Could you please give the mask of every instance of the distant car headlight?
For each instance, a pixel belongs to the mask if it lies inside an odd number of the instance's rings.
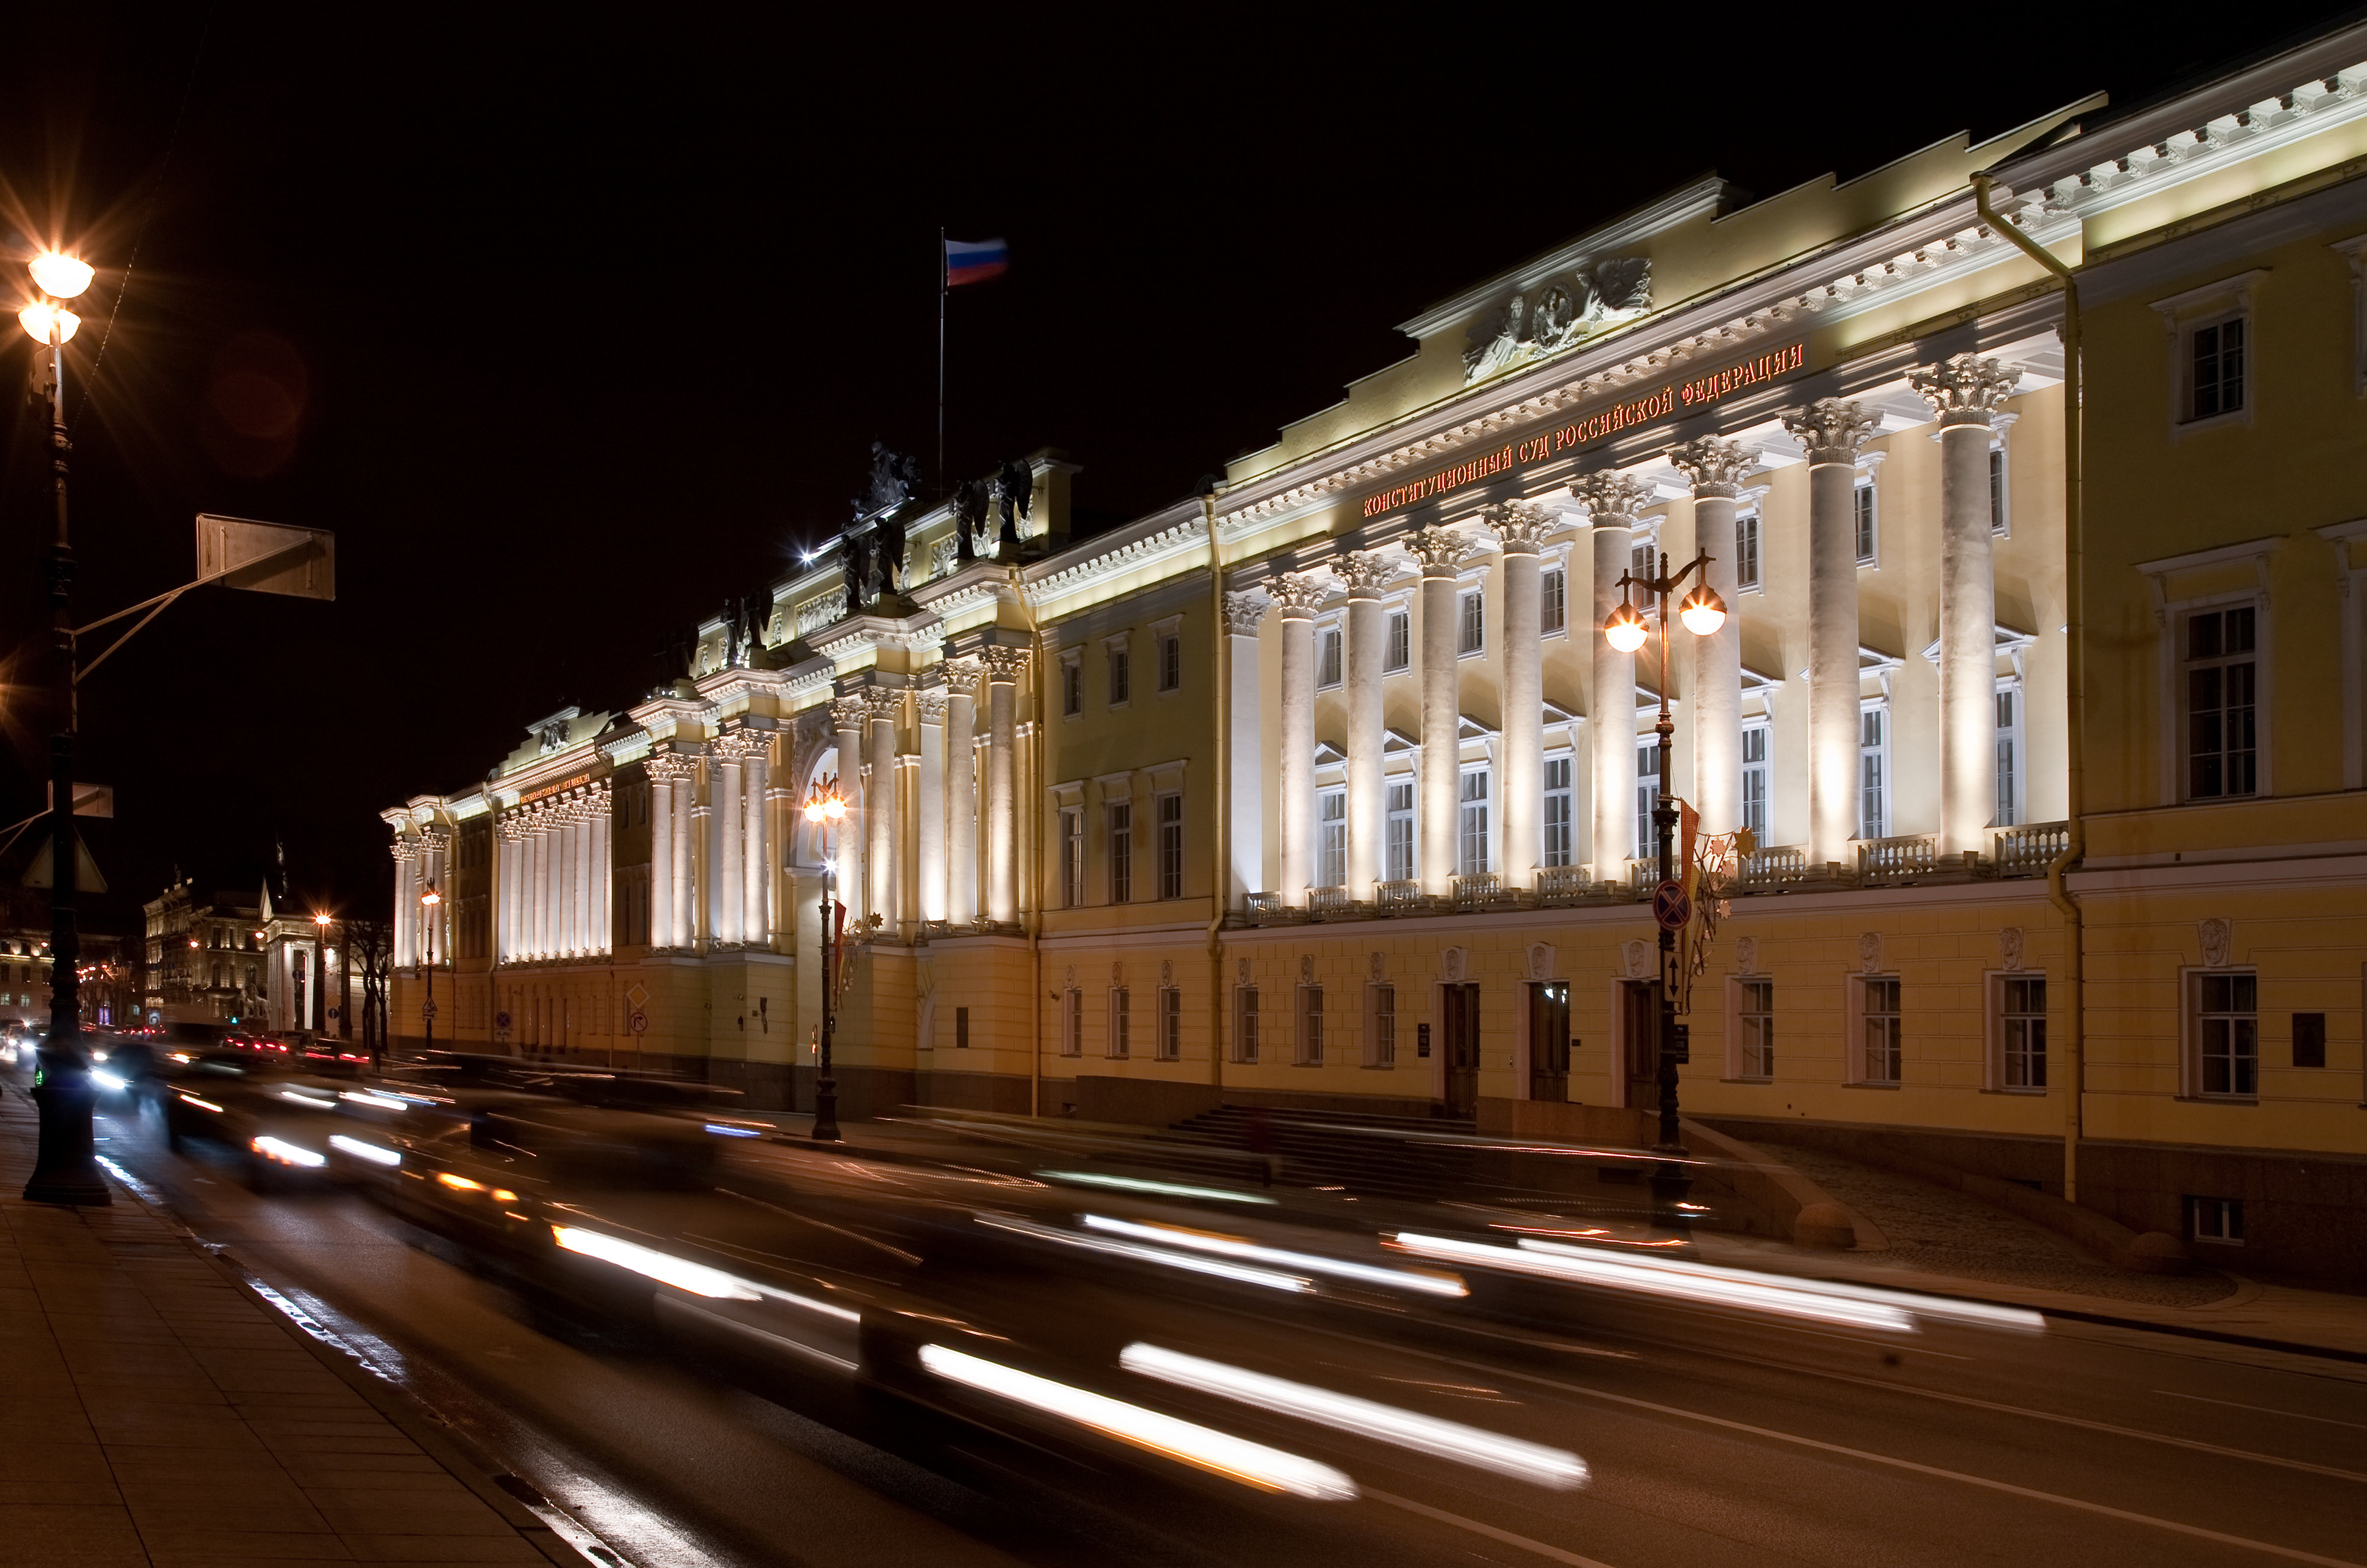
[[[121,1092],[129,1088],[128,1080],[116,1073],[103,1070],[94,1070],[91,1076],[94,1082],[101,1089],[112,1092]]]

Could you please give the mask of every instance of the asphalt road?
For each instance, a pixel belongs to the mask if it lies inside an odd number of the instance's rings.
[[[1214,1477],[957,1423],[851,1387],[685,1357],[639,1330],[568,1309],[360,1196],[332,1191],[258,1198],[217,1153],[169,1154],[153,1130],[121,1115],[104,1118],[102,1151],[148,1185],[200,1235],[320,1318],[642,1568],[678,1564],[1288,1563],[1345,1568],[1459,1562],[1700,1568],[1795,1562],[1840,1565],[2367,1563],[2367,1367],[2058,1322],[2041,1336],[1935,1325],[1904,1339],[1571,1290],[1560,1321],[1535,1328],[1269,1321],[1252,1309],[1184,1300],[1132,1305],[1171,1342],[1225,1346],[1229,1361],[1578,1453],[1591,1472],[1586,1486],[1561,1491],[1234,1407],[1229,1428],[1347,1471],[1361,1495],[1342,1504],[1270,1496]],[[1047,1322],[1096,1310],[1091,1289],[1045,1301]]]

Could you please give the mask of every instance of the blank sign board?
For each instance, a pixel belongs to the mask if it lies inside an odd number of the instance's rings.
[[[200,514],[196,518],[198,579],[232,588],[325,600],[334,599],[334,538],[328,531],[211,514]]]

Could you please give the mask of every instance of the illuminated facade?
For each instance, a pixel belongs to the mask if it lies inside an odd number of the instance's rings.
[[[849,605],[840,552],[883,539],[866,525],[773,589],[765,615],[710,622],[683,679],[628,709],[546,718],[480,788],[389,810],[399,866],[396,1032],[417,1040],[432,914],[440,1040],[693,1068],[780,1103],[810,1096],[821,897],[834,886],[860,942],[839,1003],[839,1071],[851,1113],[906,1102],[1163,1122],[1229,1100],[1472,1118],[1529,1134],[1637,1134],[1651,1071],[1650,799],[1662,784],[1697,809],[1704,834],[1755,833],[1689,999],[1688,1113],[1739,1131],[1869,1139],[2061,1190],[2073,1130],[2090,1196],[2146,1229],[2185,1224],[2170,1143],[2208,1147],[2248,1181],[2305,1150],[2359,1168],[2361,932],[2303,940],[2311,919],[2357,919],[2362,703],[2351,474],[2367,330],[2341,213],[2367,120],[2362,30],[2126,120],[2085,104],[1978,147],[1946,141],[1842,185],[1826,179],[1751,205],[1706,179],[1486,282],[1404,324],[1414,351],[1230,468],[1216,491],[1071,544],[1065,463],[1039,453],[1020,539],[968,561],[950,505],[909,509],[899,594]],[[2192,800],[2151,725],[2193,723],[2168,650],[2248,571],[2264,608],[2248,634],[2344,672],[2267,704],[2251,795]],[[2063,287],[1980,215],[1970,176],[1986,169],[2012,223],[2101,280],[2090,288],[2088,866],[2077,874],[2090,1006],[2073,1017],[2067,913],[2044,876],[2072,842]],[[2169,1033],[2233,1026],[2233,990],[2232,926],[2260,989],[2318,998],[2325,1076],[2211,1108],[2162,1064],[2202,1060]],[[1648,550],[1705,569],[1732,614],[1715,636],[1671,633],[1672,778],[1655,778],[1659,644],[1620,655],[1596,632]],[[2258,300],[2260,393],[2240,409],[2169,417],[2179,378]],[[2324,222],[2202,236],[2176,225],[2298,180]],[[832,779],[855,807],[826,837],[797,807]],[[2157,864],[2194,833],[2226,850],[2208,876]],[[2353,345],[2341,388],[2277,393],[2279,376],[2333,375],[2336,340]],[[2272,1203],[2254,1201],[2252,1257],[2281,1258]],[[2069,1046],[2078,1021],[2094,1043],[2084,1097]]]

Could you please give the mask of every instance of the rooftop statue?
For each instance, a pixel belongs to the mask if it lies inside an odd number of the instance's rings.
[[[867,570],[867,538],[849,534],[841,542],[842,568],[846,594],[845,614],[850,616],[859,614],[866,600]]]
[[[1003,462],[994,481],[994,492],[1000,507],[1001,525],[998,538],[998,549],[1016,549],[1020,542],[1018,521],[1030,515],[1035,479],[1031,467],[1022,459],[1008,459]]]
[[[986,534],[991,500],[990,480],[964,480],[955,491],[952,506],[955,524],[958,562],[965,565],[976,560],[975,544]]]

